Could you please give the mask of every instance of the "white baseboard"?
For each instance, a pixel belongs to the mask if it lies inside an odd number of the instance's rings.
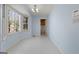
[[[62,54],[64,54],[63,48],[62,50],[56,43],[55,41],[54,43],[54,41],[50,39],[55,45],[61,53]]]

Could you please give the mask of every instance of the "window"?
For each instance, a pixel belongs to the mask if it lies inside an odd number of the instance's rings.
[[[16,12],[12,10],[8,10],[8,32],[15,32],[19,30],[19,14]]]
[[[19,13],[13,9],[12,8],[8,8],[8,33],[11,33],[21,31],[27,31],[28,29],[28,17],[25,17],[23,16]],[[23,18],[22,19],[22,17],[23,17]],[[22,24],[23,24],[23,25],[22,26]]]
[[[28,29],[28,17],[24,17],[23,24],[23,31],[27,31]]]

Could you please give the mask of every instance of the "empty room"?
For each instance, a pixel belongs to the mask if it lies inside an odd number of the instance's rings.
[[[79,45],[78,47],[79,43],[79,4],[0,4],[0,53],[9,54],[78,54],[79,52]]]

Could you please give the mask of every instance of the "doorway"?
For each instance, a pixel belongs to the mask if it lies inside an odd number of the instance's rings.
[[[47,29],[46,25],[47,23],[46,19],[40,19],[40,21],[41,31],[40,32],[41,36],[46,36],[47,34]]]

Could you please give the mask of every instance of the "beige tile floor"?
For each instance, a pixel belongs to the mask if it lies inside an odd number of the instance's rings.
[[[7,52],[11,54],[57,54],[61,53],[55,45],[46,37],[33,37],[30,39],[25,39],[23,40],[15,46],[9,49]]]

